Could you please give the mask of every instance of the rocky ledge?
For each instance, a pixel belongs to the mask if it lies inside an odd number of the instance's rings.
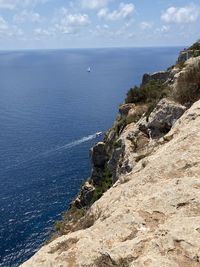
[[[119,114],[113,126],[106,135],[103,141],[95,145],[91,151],[92,167],[91,176],[82,187],[79,194],[64,217],[59,228],[57,238],[43,247],[29,260],[20,266],[25,267],[96,267],[116,266],[123,267],[129,266],[136,267],[200,267],[200,143],[200,102],[198,93],[200,89],[200,56],[185,64],[184,69],[177,66],[171,68],[170,72],[173,82],[162,81],[164,87],[157,83],[152,85],[152,80],[141,87],[137,94],[131,95],[133,102],[120,106]],[[155,86],[162,92],[152,100],[146,86],[154,92]],[[142,93],[146,93],[148,97],[138,97]],[[184,90],[184,96],[178,94]],[[188,92],[188,88],[193,88]]]

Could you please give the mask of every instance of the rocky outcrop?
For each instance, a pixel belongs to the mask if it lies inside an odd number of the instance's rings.
[[[149,116],[148,118],[145,118],[139,122],[139,129],[147,134],[152,138],[160,137],[165,134],[171,129],[174,124],[182,115],[185,111],[186,109],[187,108],[171,100],[164,98],[158,103],[156,107],[153,111]]]
[[[67,213],[62,224],[62,235],[47,245],[43,247],[28,261],[21,267],[92,267],[112,267],[116,266],[121,267],[200,267],[200,179],[200,130],[200,100],[195,103],[188,109],[184,106],[168,98],[161,99],[160,95],[157,99],[147,98],[146,102],[131,104],[124,104],[120,106],[117,118],[112,127],[105,136],[103,141],[96,144],[91,151],[92,169],[91,175],[81,188],[80,192]],[[156,80],[160,78],[168,88],[172,97],[181,82],[185,83],[184,74],[190,66],[195,66],[199,61],[193,58],[187,61],[183,70],[176,66],[169,69],[169,78],[155,75]],[[199,84],[199,72],[197,70],[192,81]],[[198,93],[195,99],[199,98]]]
[[[71,204],[71,206],[74,206],[80,209],[83,208],[88,207],[91,205],[93,197],[96,187],[101,185],[104,180],[104,178],[105,166],[108,159],[106,148],[106,146],[104,142],[99,142],[91,149],[90,153],[92,165],[92,170],[90,178],[84,183],[78,195],[75,199]]]
[[[71,205],[75,205],[76,207],[80,209],[85,207],[89,205],[90,205],[95,189],[94,185],[88,181],[86,181],[83,186],[82,186],[79,194],[76,198],[72,203]]]
[[[148,109],[147,105],[144,105],[140,104],[140,105],[133,107],[135,108],[130,109],[128,113],[126,118],[127,124],[129,124],[133,122],[136,123],[148,110]]]
[[[130,173],[135,166],[137,162],[139,157],[142,153],[146,155],[149,141],[149,136],[148,136],[139,130],[138,124],[132,123],[127,125],[123,132],[120,136],[117,142],[120,146],[114,150],[108,165],[111,170],[112,170],[113,178],[113,182],[115,182],[119,179],[121,175],[125,174]]]
[[[106,151],[105,144],[104,142],[100,142],[96,144],[91,150],[91,156],[93,167],[102,168],[104,167],[107,160],[107,156]]]
[[[152,150],[151,154],[139,160],[129,173],[120,175],[119,179],[112,188],[105,193],[91,208],[88,212],[87,218],[93,218],[89,225],[90,227],[59,237],[51,243],[43,247],[28,261],[21,267],[53,267],[94,266],[100,267],[111,266],[158,267],[162,266],[171,267],[200,267],[200,261],[200,179],[200,130],[200,101],[198,101],[178,119],[166,135],[157,140],[156,148]],[[134,139],[135,134],[134,125],[130,125],[123,132],[128,141],[129,136]]]
[[[150,81],[154,81],[158,80],[164,82],[169,78],[170,74],[170,72],[168,71],[159,71],[161,72],[156,72],[152,74],[147,73],[143,75],[142,82],[142,86],[143,86],[150,82]]]
[[[179,55],[177,63],[182,63],[186,61],[192,57],[194,53],[194,51],[192,50],[183,50],[185,51],[181,51]]]
[[[155,108],[148,117],[144,116],[141,116],[137,123],[131,123],[127,125],[118,139],[116,140],[117,148],[113,150],[113,152],[108,164],[109,167],[112,172],[113,176],[113,182],[116,182],[122,174],[130,173],[140,159],[144,158],[151,153],[157,144],[156,140],[153,143],[153,139],[157,139],[158,139],[166,134],[171,129],[174,124],[182,115],[187,108],[171,100],[165,98],[160,101]],[[128,112],[134,113],[135,107]]]
[[[180,52],[177,62],[177,64],[180,64],[185,62],[189,59],[193,57],[195,57],[200,56],[200,42],[199,40],[190,47],[186,49],[186,48],[182,51]]]
[[[200,55],[200,50],[191,50],[187,49],[189,50],[185,50],[181,52],[178,58],[177,64],[178,62],[178,64],[186,62],[186,61],[195,56],[195,57]]]
[[[135,104],[129,103],[130,104],[126,104],[120,105],[119,109],[119,113],[123,118],[123,116],[127,116],[130,110],[134,109],[135,108]]]

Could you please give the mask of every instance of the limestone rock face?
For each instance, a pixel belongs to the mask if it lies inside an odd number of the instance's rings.
[[[92,199],[95,188],[94,186],[87,181],[86,181],[82,187],[80,191],[80,192],[79,196],[75,199],[74,203],[77,208],[81,208],[86,206],[89,205]]]
[[[156,72],[152,74],[149,74],[147,73],[143,75],[142,83],[142,87],[143,86],[151,81],[155,80],[159,80],[164,82],[169,78],[170,72],[168,71],[159,71],[161,72]]]
[[[78,195],[75,200],[71,203],[71,207],[74,206],[79,209],[84,208],[90,206],[94,194],[95,188],[95,186],[97,186],[101,184],[104,178],[104,168],[107,161],[107,157],[106,146],[104,142],[98,142],[91,150],[92,171],[90,177],[83,185]]]
[[[113,181],[116,182],[119,178],[121,175],[125,174],[130,173],[135,166],[138,158],[142,154],[146,154],[148,150],[149,146],[148,147],[149,141],[149,136],[139,130],[138,124],[132,123],[126,126],[122,133],[117,141],[119,145],[119,147],[113,151],[112,157],[111,158],[109,162],[109,168],[111,169],[113,176]]]
[[[140,103],[140,105],[133,107],[135,108],[130,109],[127,115],[127,116],[126,120],[128,124],[133,123],[131,122],[135,122],[135,123],[141,118],[143,114],[147,112],[148,109],[146,105],[141,105]]]
[[[116,134],[115,130],[111,130],[109,133],[107,138],[106,141],[107,144],[113,143],[113,142],[115,139]]]
[[[98,167],[100,168],[104,166],[106,162],[107,158],[105,146],[105,143],[104,142],[100,142],[96,144],[92,149],[91,153],[92,163],[94,167]]]
[[[192,58],[200,55],[200,50],[196,49],[192,50],[188,49],[187,50],[181,51],[179,55],[177,63],[183,63]]]
[[[174,124],[182,115],[185,111],[186,109],[187,108],[173,101],[166,99],[162,99],[157,105],[156,107],[150,115],[147,121],[145,118],[143,121],[139,123],[139,127],[140,129],[148,134],[151,134],[152,137],[155,137],[160,136],[168,132]]]
[[[148,155],[151,154],[157,145],[158,144],[151,139],[154,138],[158,139],[158,138],[166,134],[171,128],[177,120],[183,114],[186,109],[185,107],[173,101],[166,99],[162,99],[150,115],[148,119],[144,116],[136,123],[131,123],[126,126],[122,133],[117,141],[119,147],[114,150],[111,158],[109,162],[109,168],[111,169],[113,176],[113,181],[116,182],[122,174],[130,173],[134,167],[140,159],[144,158]],[[129,109],[128,118],[130,113],[134,112],[136,109],[136,107],[130,110]]]
[[[120,105],[119,110],[120,115],[123,116],[127,116],[130,110],[134,108],[135,106],[135,104],[129,103],[130,104],[126,104]]]
[[[30,259],[20,267],[87,267],[91,266],[104,267],[108,266],[153,267],[200,267],[200,152],[200,101],[198,101],[178,119],[169,132],[158,141],[156,148],[150,155],[138,161],[129,173],[122,174],[112,188],[105,193],[91,208],[88,214],[88,218],[94,218],[89,228],[80,230],[58,238],[42,248]],[[131,131],[126,130],[126,135],[133,139],[136,133],[132,124]]]
[[[186,51],[181,51],[179,55],[178,60],[177,62],[180,63],[182,63],[186,61],[194,55],[194,51],[192,50],[184,50]]]

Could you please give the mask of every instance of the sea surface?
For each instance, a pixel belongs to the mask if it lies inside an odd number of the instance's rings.
[[[105,131],[111,126],[116,116],[119,104],[123,102],[127,91],[132,86],[140,83],[144,72],[152,72],[164,69],[175,63],[180,48],[139,48],[103,49],[26,51],[0,52],[0,267],[15,267],[33,255],[49,236],[52,231],[55,221],[61,219],[61,213],[67,209],[70,202],[76,195],[82,183],[90,174],[89,148],[102,138],[96,137],[95,132]],[[88,67],[91,67],[91,73],[87,72]]]

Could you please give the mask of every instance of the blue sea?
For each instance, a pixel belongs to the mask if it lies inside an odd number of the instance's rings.
[[[95,132],[106,131],[112,124],[116,116],[119,104],[123,102],[127,91],[132,86],[140,83],[144,72],[152,72],[164,69],[175,63],[180,48],[122,48],[118,49],[53,50],[39,51],[26,51],[0,52],[0,267],[15,267],[26,260],[35,253],[48,237],[52,230],[55,221],[61,219],[61,214],[68,208],[69,204],[76,195],[82,183],[90,174],[91,169],[89,157],[89,149],[102,137],[96,137]],[[91,73],[87,72],[88,67],[91,67]]]

